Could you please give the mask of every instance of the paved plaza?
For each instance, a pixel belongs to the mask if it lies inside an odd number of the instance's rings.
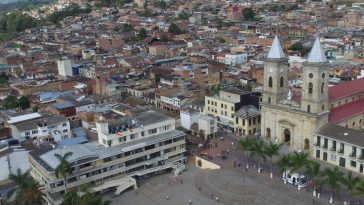
[[[283,183],[277,172],[272,180],[269,175],[269,168],[265,166],[262,173],[253,170],[253,164],[247,172],[244,170],[244,166],[233,166],[234,161],[245,163],[245,159],[241,150],[235,148],[236,140],[227,138],[222,141],[219,138],[214,141],[219,145],[213,149],[201,150],[202,153],[207,153],[213,157],[212,161],[220,165],[223,168],[214,170],[206,169],[201,169],[191,164],[187,164],[187,168],[185,172],[181,174],[176,182],[171,173],[168,173],[153,177],[147,180],[136,190],[127,191],[119,196],[114,196],[112,192],[105,196],[111,200],[113,205],[188,205],[191,199],[193,205],[215,205],[219,204],[234,205],[296,205],[319,204],[328,204],[328,194],[323,193],[320,199],[312,197],[312,192],[305,189],[299,190],[295,187],[291,185]],[[217,154],[222,150],[229,150],[229,155],[226,160],[218,159]],[[337,202],[333,204],[344,204],[342,199],[341,202]],[[234,141],[234,145],[230,144]]]

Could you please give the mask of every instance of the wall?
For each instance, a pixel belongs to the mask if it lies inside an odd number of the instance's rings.
[[[195,166],[200,168],[203,169],[221,169],[221,166],[212,162],[206,160],[197,156],[194,157],[196,158],[191,160],[194,161],[195,161]],[[199,166],[199,161],[201,161],[201,166]]]

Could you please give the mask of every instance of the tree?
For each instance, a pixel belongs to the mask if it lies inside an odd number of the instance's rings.
[[[333,199],[333,194],[339,192],[340,188],[340,182],[342,181],[343,177],[343,173],[340,171],[339,171],[338,167],[334,167],[333,169],[326,168],[322,173],[323,179],[323,183],[328,185],[329,186],[331,190],[330,199],[330,203],[332,203]]]
[[[300,152],[294,151],[294,152],[291,159],[292,165],[291,173],[292,172],[297,171],[306,166],[309,162],[308,158],[309,154],[310,153],[304,152]],[[298,190],[302,189],[301,188],[300,181],[301,180],[301,176],[299,173]]]
[[[105,202],[102,197],[99,193],[95,194],[88,191],[90,190],[86,190],[82,186],[80,191],[81,193],[79,196],[76,192],[72,191],[65,195],[63,203],[65,205],[109,205],[112,203],[111,202],[107,200]]]
[[[168,42],[169,40],[167,36],[166,35],[162,35],[160,39],[161,42]]]
[[[205,137],[205,133],[204,130],[200,129],[198,133],[198,134],[200,138],[204,138]]]
[[[315,161],[310,161],[306,166],[305,174],[308,176],[312,178],[313,184],[313,196],[316,196],[316,189],[317,187],[320,183],[319,179],[320,171],[320,163],[319,163]]]
[[[183,32],[183,30],[178,27],[180,26],[176,25],[178,24],[172,23],[169,27],[168,31],[171,33],[175,34],[179,35],[177,34],[182,34]]]
[[[251,9],[253,8],[244,8],[243,11],[243,15],[245,20],[254,20],[255,14],[253,10]]]
[[[148,0],[144,0],[143,7],[145,10],[148,6]]]
[[[278,156],[280,150],[283,145],[284,144],[275,144],[271,142],[270,141],[268,145],[267,143],[264,147],[264,151],[266,156],[270,158],[270,164],[271,170],[270,177],[273,178],[273,158],[274,156]]]
[[[4,100],[4,106],[6,109],[10,109],[17,108],[18,106],[18,99],[14,96],[11,95],[7,96]]]
[[[4,84],[7,83],[8,79],[8,77],[5,72],[2,72],[0,75],[0,84]]]
[[[38,106],[35,106],[32,108],[32,112],[38,112],[39,111],[39,107]]]
[[[353,176],[352,172],[349,172],[346,176],[342,178],[341,182],[346,188],[349,194],[348,199],[348,204],[351,204],[351,198],[353,194],[353,193],[357,188],[360,184],[361,183],[361,179],[359,177],[355,176]]]
[[[18,168],[16,174],[10,174],[8,178],[15,182],[16,186],[17,186],[15,190],[17,204],[24,205],[42,205],[47,204],[45,199],[45,195],[42,191],[42,188],[39,183],[34,180],[34,179],[30,177],[29,172],[29,171],[23,173],[20,168]]]
[[[141,28],[138,34],[138,38],[141,40],[144,40],[148,35],[146,29],[142,28]]]
[[[80,196],[77,192],[71,191],[65,194],[63,198],[63,204],[66,205],[109,205],[112,203],[111,202],[107,200],[103,200],[102,195],[98,194],[92,193],[88,190],[87,186],[81,186],[80,191]]]
[[[249,160],[251,155],[250,154],[251,150],[252,152],[253,144],[253,140],[251,138],[247,137],[246,138],[239,141],[239,143],[244,151],[245,151],[246,155],[247,162],[246,167],[248,170],[249,166]]]
[[[28,98],[29,97],[23,96],[19,98],[18,103],[21,109],[24,110],[30,107],[30,102]]]
[[[252,157],[256,155],[258,158],[258,173],[260,173],[261,169],[261,160],[262,158],[265,162],[266,160],[266,156],[264,150],[264,142],[262,140],[258,140],[254,139],[253,141],[251,154],[252,156]]]
[[[129,32],[134,30],[133,26],[130,24],[124,24],[123,27],[123,32]]]
[[[56,167],[55,172],[56,177],[59,178],[61,175],[63,178],[65,190],[65,193],[67,193],[67,184],[66,177],[67,175],[72,173],[72,169],[70,163],[68,162],[68,158],[72,156],[73,153],[72,152],[68,152],[63,155],[56,153],[54,155],[58,160],[59,161],[59,165]]]
[[[277,163],[279,169],[281,173],[283,173],[290,169],[292,166],[292,156],[289,154],[285,155],[282,155],[282,156],[278,162]],[[286,185],[286,178],[283,179],[283,180]]]
[[[181,20],[186,20],[191,16],[189,14],[184,11],[180,12],[178,15],[178,19]]]
[[[305,48],[301,42],[297,42],[293,44],[292,44],[290,48],[290,50],[296,51],[300,52],[303,56],[310,51],[308,50],[310,49]]]
[[[156,6],[162,9],[166,9],[167,7],[167,5],[165,1],[161,0],[162,1],[157,1],[156,4]]]

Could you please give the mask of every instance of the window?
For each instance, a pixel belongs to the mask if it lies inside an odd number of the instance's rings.
[[[142,138],[143,137],[145,136],[145,132],[143,130],[141,133]]]
[[[249,120],[248,123],[249,121],[249,126],[251,126],[251,119],[249,119]]]
[[[326,161],[327,161],[327,153],[325,152],[323,152],[323,160]]]
[[[324,83],[322,83],[321,86],[321,94],[323,94],[324,90]]]
[[[207,109],[208,107],[208,111],[210,111],[210,107],[208,105]]]
[[[316,158],[320,158],[320,150],[316,150]]]
[[[34,130],[33,129],[32,134],[34,134],[38,133],[38,130]]]
[[[153,128],[155,129],[148,130],[148,134],[151,135],[149,134],[153,134],[157,133],[157,128]]]
[[[137,138],[137,134],[131,134],[130,137],[131,141],[132,140]]]
[[[125,142],[126,141],[126,137],[119,137],[119,144],[121,142]]]
[[[231,106],[231,111],[234,111],[234,106]]]
[[[313,76],[313,74],[311,73],[309,73],[309,78],[312,78]]]
[[[310,105],[307,105],[307,112],[310,112]]]
[[[225,116],[227,116],[227,111],[225,111]]]
[[[27,136],[30,135],[30,132],[25,132],[26,137]]]
[[[224,108],[225,106],[225,109],[227,109],[227,105],[225,104]]]
[[[273,82],[271,81],[273,81],[271,75],[268,80],[269,87],[272,88],[272,86]]]
[[[66,129],[62,131],[64,132],[62,133],[65,133],[69,131]]]
[[[354,161],[350,161],[350,166],[356,168],[356,162]]]
[[[283,87],[284,85],[284,79],[282,75],[280,78],[280,87]]]
[[[322,78],[325,78],[325,73],[322,73]]]
[[[207,102],[208,106],[210,104],[210,100],[208,100]]]
[[[355,126],[355,122],[353,122],[352,124],[353,128]]]
[[[322,107],[322,111],[324,111],[325,106],[323,104]]]
[[[256,118],[253,118],[253,125],[257,124],[256,123]]]
[[[335,154],[331,154],[330,157],[331,162],[332,161],[336,161],[336,155]]]
[[[311,94],[313,93],[313,84],[311,83],[309,83],[308,89],[308,93]]]
[[[236,124],[238,124],[238,117],[236,117]]]
[[[345,167],[346,162],[345,158],[340,157],[339,164],[339,166],[344,167]]]
[[[63,127],[67,126],[67,123],[63,123],[62,125]]]
[[[260,123],[261,117],[259,115],[258,119],[258,123]]]
[[[271,99],[272,98],[268,97],[268,104],[271,104]]]
[[[223,104],[221,102],[221,108],[223,108]]]
[[[243,126],[245,126],[245,119],[243,119],[242,122]]]

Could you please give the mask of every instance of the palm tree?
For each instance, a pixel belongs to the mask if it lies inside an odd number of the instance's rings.
[[[250,153],[248,153],[252,151],[253,141],[251,138],[246,137],[246,138],[239,141],[239,143],[244,151],[246,152],[247,163],[246,166],[247,170],[249,167],[249,163]]]
[[[258,173],[260,173],[261,169],[261,160],[262,158],[265,162],[266,160],[266,156],[264,150],[264,142],[262,140],[258,140],[254,139],[253,142],[251,156],[257,155],[258,157]]]
[[[70,191],[64,195],[63,202],[64,205],[109,205],[112,203],[111,202],[107,200],[103,200],[103,199],[102,195],[93,193],[90,192],[87,186],[81,186],[80,191],[80,193],[74,192],[75,191]]]
[[[205,137],[205,133],[204,130],[200,129],[198,133],[198,134],[200,138],[204,138]]]
[[[270,164],[271,170],[270,177],[273,178],[273,158],[274,156],[278,156],[279,154],[279,152],[283,144],[275,144],[271,142],[270,143],[264,146],[264,152],[266,156],[270,158]]]
[[[15,189],[17,204],[24,205],[41,205],[46,204],[45,195],[40,184],[30,177],[29,172],[29,171],[22,173],[22,172],[20,168],[18,168],[16,174],[10,174],[9,177],[12,181],[14,181],[17,186],[16,191]]]
[[[282,155],[282,156],[278,162],[277,163],[279,169],[281,173],[283,173],[287,171],[287,170],[291,168],[292,164],[292,156],[289,154],[285,155]],[[286,178],[283,178],[284,184],[288,183],[287,182]]]
[[[67,186],[66,177],[67,175],[72,173],[72,171],[70,163],[67,161],[69,157],[71,157],[73,153],[72,152],[68,152],[63,155],[56,153],[53,155],[59,160],[60,164],[56,167],[55,172],[56,177],[58,178],[61,176],[62,176],[64,181],[65,193],[67,193]]]
[[[319,163],[315,161],[310,161],[306,166],[305,174],[310,177],[312,178],[313,184],[313,196],[316,196],[316,186],[319,185],[320,182],[319,181],[320,169],[320,163]]]
[[[346,188],[349,193],[348,204],[350,204],[351,200],[351,196],[352,196],[355,189],[360,185],[361,181],[362,180],[358,177],[357,176],[353,176],[352,172],[350,172],[346,175],[347,176],[342,178],[341,182]]]
[[[333,200],[333,196],[334,192],[338,192],[340,189],[340,183],[338,183],[342,180],[343,176],[343,172],[339,171],[338,167],[336,167],[332,169],[326,168],[322,173],[323,179],[323,183],[326,184],[330,185],[329,186],[332,190],[330,197],[330,202],[331,204]]]
[[[310,153],[304,152],[300,152],[294,151],[293,155],[292,156],[292,168],[291,172],[297,171],[301,169],[302,167],[306,166],[309,162],[308,158],[309,154]],[[298,189],[299,191],[301,188],[301,175],[299,172]]]

